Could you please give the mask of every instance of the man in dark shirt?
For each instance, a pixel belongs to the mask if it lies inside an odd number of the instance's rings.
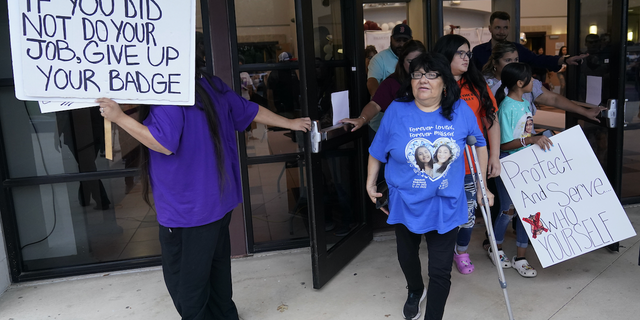
[[[492,48],[496,43],[506,40],[509,33],[510,16],[507,12],[497,11],[490,16],[490,21],[489,30],[492,36],[491,41],[475,46],[472,51],[476,66],[480,69],[485,65],[491,56]],[[530,64],[532,67],[545,68],[551,71],[557,71],[561,69],[563,63],[569,65],[578,65],[578,61],[587,57],[589,54],[568,57],[541,55],[537,55],[517,42],[515,42],[519,56],[519,61]]]

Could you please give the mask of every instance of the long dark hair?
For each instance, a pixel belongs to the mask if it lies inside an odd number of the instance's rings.
[[[428,52],[426,48],[422,42],[418,40],[410,40],[403,45],[400,49],[398,57],[398,62],[396,66],[394,74],[396,75],[399,82],[402,83],[406,81],[410,81],[410,77],[408,73],[404,70],[404,61],[409,54],[418,51],[422,53]]]
[[[416,149],[414,155],[417,166],[418,164],[419,169],[424,170],[427,166],[431,168],[432,170],[433,166],[433,156],[426,146],[421,146],[417,148]],[[418,150],[422,148],[424,148],[430,155],[430,160],[426,163],[422,162],[418,157]]]
[[[496,62],[503,57],[507,53],[517,52],[517,46],[512,42],[507,41],[503,41],[496,44],[492,49],[492,53],[487,63],[483,66],[482,70],[482,74],[492,77],[494,76],[494,72],[496,68]]]
[[[465,87],[469,89],[480,102],[481,108],[485,113],[490,128],[491,128],[496,118],[496,110],[487,88],[487,84],[480,71],[476,68],[474,59],[469,59],[469,63],[467,71],[461,75],[461,88]],[[437,41],[433,50],[435,52],[443,54],[449,61],[451,63],[459,47],[465,44],[470,48],[471,48],[469,41],[465,37],[454,34],[450,34],[442,37]]]
[[[221,192],[224,188],[226,177],[226,171],[224,165],[224,149],[222,145],[221,136],[219,129],[219,118],[214,104],[209,95],[203,86],[203,83],[209,86],[216,92],[220,91],[211,80],[211,76],[206,71],[206,66],[204,36],[201,32],[196,32],[196,44],[195,53],[196,65],[195,76],[196,102],[194,106],[203,111],[206,117],[217,163],[218,177],[218,183]],[[142,195],[145,202],[151,206],[149,195],[150,188],[149,169],[149,149],[142,145],[141,150],[140,169],[141,183],[143,188]],[[141,105],[139,113],[139,121],[142,122],[148,117],[150,110],[150,105]]]
[[[410,73],[422,69],[426,72],[430,71],[439,73],[443,81],[445,87],[441,97],[441,114],[449,120],[453,119],[451,115],[453,111],[453,106],[460,97],[460,90],[450,70],[450,64],[446,58],[441,54],[433,52],[424,53],[412,60],[409,69]],[[402,85],[402,86],[398,93],[400,101],[411,101],[415,100],[412,89],[411,82],[410,81]]]
[[[451,148],[446,144],[442,144],[435,150],[434,154],[436,159],[436,163],[439,162],[438,155],[438,150],[443,147],[446,147],[449,151],[450,154],[449,159],[447,159],[444,163],[436,172],[438,173],[442,173],[446,170],[448,166],[451,162],[453,158],[453,152]]]
[[[567,46],[563,46],[559,49],[558,54],[560,56],[568,55],[568,51]],[[567,53],[562,54],[564,53],[562,53],[563,49],[567,49]]]
[[[532,71],[531,67],[527,64],[518,62],[514,62],[506,65],[503,69],[501,73],[501,85],[498,89],[496,93],[496,100],[499,105],[506,97],[505,88],[509,89],[509,91],[513,90],[516,85],[517,87],[517,81],[524,81],[524,86],[528,85],[531,80],[532,82]]]

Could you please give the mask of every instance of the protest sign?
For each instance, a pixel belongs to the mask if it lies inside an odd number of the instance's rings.
[[[501,159],[502,170],[500,175],[543,267],[547,267],[633,236],[635,232],[628,218],[582,130],[578,125],[550,138],[554,143],[550,150],[544,152],[536,144]]]
[[[390,44],[390,38],[392,31],[365,30],[365,47],[371,45],[375,46],[376,50],[379,52],[388,48]]]
[[[111,98],[121,103],[193,105],[195,97],[195,1],[145,0],[17,0],[8,2],[12,57],[16,97],[21,100],[28,100],[90,103],[101,97]],[[77,106],[65,104],[61,110]],[[48,112],[59,110],[51,107]]]

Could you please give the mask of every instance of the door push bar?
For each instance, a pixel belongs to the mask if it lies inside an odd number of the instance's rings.
[[[607,127],[610,128],[616,128],[616,120],[618,108],[618,99],[608,99],[606,109],[601,111],[601,117],[606,119]],[[572,102],[580,106],[588,108],[596,108],[596,105],[586,103],[572,100]],[[626,106],[626,100],[625,101],[625,108]]]
[[[320,122],[316,120],[311,122],[310,138],[311,140],[311,153],[319,153],[321,150],[321,142],[346,134],[353,125],[346,123],[338,124],[328,128],[320,129]]]

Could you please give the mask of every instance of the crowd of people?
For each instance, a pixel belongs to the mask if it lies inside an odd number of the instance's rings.
[[[405,319],[417,319],[422,315],[421,302],[426,299],[425,319],[442,319],[450,289],[453,264],[461,274],[472,274],[475,268],[467,253],[476,216],[475,209],[482,200],[464,156],[467,136],[474,136],[489,205],[500,203],[493,215],[500,260],[493,262],[505,268],[515,268],[523,277],[533,277],[537,274],[525,256],[528,240],[521,222],[517,220],[517,254],[510,260],[502,249],[506,228],[516,213],[500,179],[500,158],[530,145],[546,149],[553,147],[550,139],[535,133],[532,120],[538,103],[577,113],[595,121],[600,109],[585,109],[546,89],[533,77],[531,66],[559,72],[564,65],[575,65],[589,55],[555,56],[537,55],[517,43],[506,41],[511,17],[506,12],[494,12],[490,19],[491,41],[472,48],[468,40],[459,35],[446,35],[439,39],[430,53],[420,41],[413,40],[411,29],[405,23],[393,27],[389,48],[381,51],[367,50],[368,77],[367,88],[372,97],[358,117],[341,120],[358,130],[369,124],[372,135],[367,168],[366,191],[372,203],[382,196],[377,187],[383,178],[388,186],[388,207],[381,208],[388,216],[387,223],[395,227],[398,260],[406,281],[408,296],[402,312]],[[140,160],[145,200],[153,190],[159,225],[164,279],[175,307],[183,319],[239,319],[232,297],[229,224],[232,210],[241,202],[242,192],[235,132],[245,130],[253,121],[303,132],[310,130],[310,118],[296,118],[298,92],[279,92],[287,87],[296,86],[297,74],[286,68],[269,76],[267,108],[239,95],[220,79],[205,72],[204,42],[201,35],[196,40],[196,104],[192,106],[146,106],[141,109],[141,123],[123,113],[120,104],[106,98],[98,98],[100,114],[126,131],[145,147]],[[428,249],[428,285],[424,283],[418,250],[424,236]],[[248,75],[243,75],[243,89],[250,91],[256,89]],[[294,58],[284,51],[278,58],[284,63]]]
[[[528,237],[520,219],[516,219],[516,255],[510,260],[502,249],[507,226],[518,215],[500,178],[500,158],[531,145],[536,145],[544,150],[553,147],[550,138],[535,132],[533,118],[539,104],[573,112],[595,121],[602,108],[587,109],[576,105],[562,95],[549,91],[540,80],[534,78],[532,67],[563,73],[567,65],[576,65],[589,55],[568,56],[564,47],[557,56],[548,56],[541,52],[535,53],[518,43],[506,41],[511,17],[505,12],[494,12],[490,18],[491,40],[472,48],[468,40],[459,35],[445,35],[437,41],[431,53],[415,49],[417,40],[410,40],[398,48],[397,28],[393,30],[387,55],[378,59],[374,55],[369,64],[370,75],[367,84],[373,98],[363,109],[358,118],[342,119],[343,123],[354,124],[354,132],[369,123],[375,130],[369,154],[366,188],[372,202],[383,195],[378,192],[380,168],[385,167],[384,177],[389,191],[389,206],[382,209],[388,216],[387,223],[395,226],[398,259],[407,282],[408,296],[402,311],[405,319],[418,319],[421,315],[421,302],[426,298],[425,319],[441,319],[449,292],[452,264],[462,274],[471,274],[475,268],[467,252],[476,216],[475,210],[482,198],[464,156],[466,136],[476,135],[480,167],[492,215],[499,260],[495,261],[487,240],[482,244],[492,262],[506,268],[513,268],[524,277],[534,277],[538,274],[525,257]],[[428,247],[428,286],[422,280],[418,249],[423,235]],[[385,68],[390,70],[395,62],[397,71],[381,81],[378,70]],[[446,126],[451,132],[432,130],[426,134],[415,134],[426,128],[442,128]],[[407,25],[395,25],[411,35]],[[451,205],[464,200],[468,206]],[[371,125],[376,116],[382,118]]]

